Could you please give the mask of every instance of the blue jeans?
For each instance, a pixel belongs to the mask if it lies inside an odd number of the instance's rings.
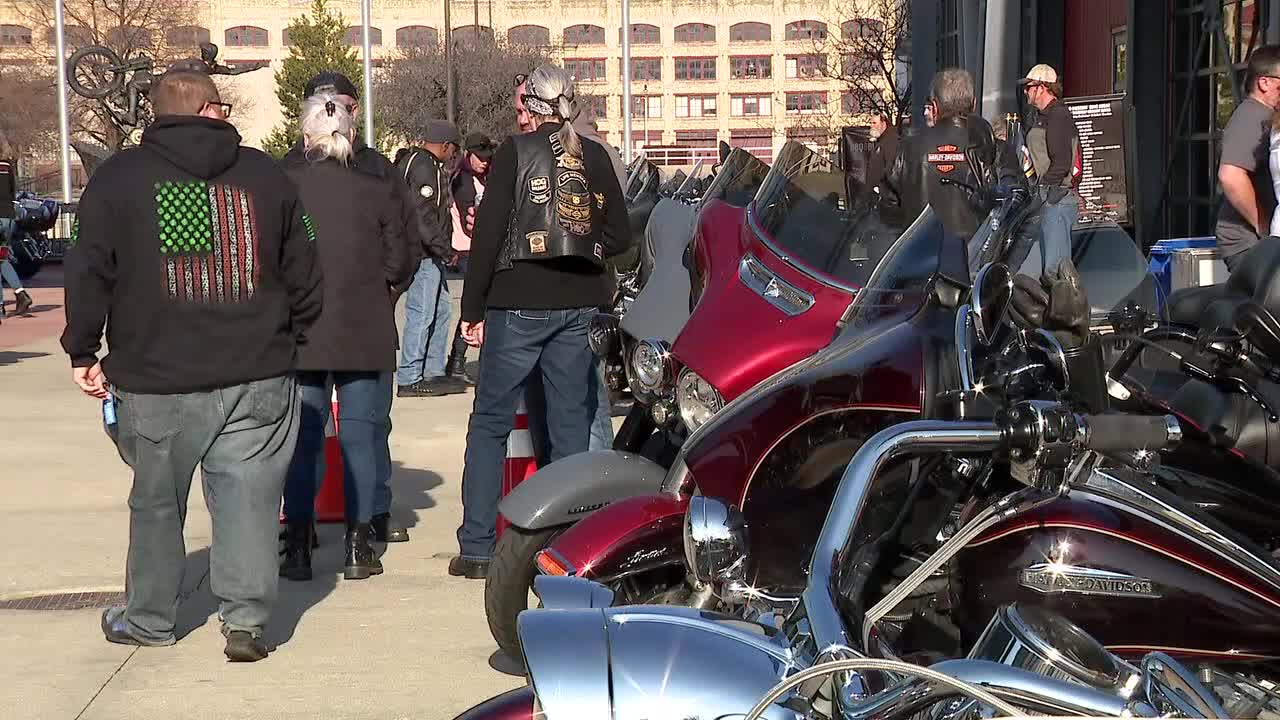
[[[395,381],[402,386],[411,385],[425,379],[443,377],[451,335],[448,330],[451,311],[449,293],[444,278],[443,262],[436,258],[424,258],[406,294],[406,318],[402,339],[399,365]]]
[[[203,472],[203,487],[213,531],[209,562],[211,591],[221,600],[220,613],[225,628],[260,634],[270,615],[278,592],[277,544],[280,495],[298,435],[299,409],[294,379],[285,375],[207,392],[167,395],[135,394],[116,389],[119,400],[117,449],[134,474],[129,496],[130,521],[126,577],[127,601],[125,617],[131,633],[142,640],[160,643],[172,642],[187,557],[183,534],[193,473],[198,466]]]
[[[1058,202],[1053,204],[1047,202],[1041,207],[1040,216],[1041,241],[1037,247],[1033,247],[1027,259],[1022,266],[1020,272],[1036,277],[1042,277],[1045,273],[1055,270],[1062,259],[1072,257],[1072,230],[1079,213],[1079,197],[1073,190]],[[1042,189],[1042,193],[1048,190]]]
[[[341,371],[332,373],[308,371],[297,373],[303,406],[297,447],[290,465],[284,495],[286,517],[291,521],[307,521],[314,517],[315,498],[327,472],[324,454],[325,428],[331,412],[331,395],[336,383],[339,404],[338,439],[342,452],[347,523],[369,523],[374,512],[374,497],[380,468],[382,427],[387,414],[385,406],[390,397],[384,386],[386,373]]]
[[[548,310],[489,310],[485,317],[485,338],[481,350],[474,404],[469,423],[462,485],[463,521],[457,532],[461,556],[470,559],[488,559],[492,553],[502,481],[506,438],[512,429],[515,411],[527,380],[534,375],[539,376],[546,391],[548,425],[549,457],[552,461],[587,450],[592,411],[598,405],[598,376],[586,335],[587,322],[596,308]]]
[[[538,464],[542,466],[549,462],[547,451],[550,444],[547,422],[545,393],[540,375],[533,374],[525,386],[525,401],[528,414],[529,429]],[[593,357],[597,376],[596,381],[596,391],[598,401],[592,412],[588,450],[594,451],[613,448],[614,430],[612,422],[612,402],[608,386],[604,376],[603,362],[598,358]]]
[[[393,470],[389,441],[392,429],[391,410],[395,390],[393,373],[388,371],[379,374],[379,391],[385,395],[381,398],[382,408],[386,411],[381,420],[377,444],[378,460],[377,479],[374,492],[373,515],[387,514],[391,511],[392,495],[391,482]]]

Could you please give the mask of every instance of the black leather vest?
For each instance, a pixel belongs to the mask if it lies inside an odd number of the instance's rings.
[[[964,156],[967,149],[981,142],[981,133],[969,125],[973,122],[986,122],[979,118],[946,118],[933,127],[924,128],[904,142],[902,148],[902,204],[909,221],[914,219],[927,203],[931,205],[948,231],[965,236],[972,235],[986,214],[977,201],[962,186],[943,182],[944,178],[973,186],[978,185]],[[994,147],[984,153],[989,163],[994,158]]]
[[[592,191],[583,160],[567,153],[556,134],[534,133],[513,137],[517,153],[516,192],[505,244],[498,257],[497,270],[510,269],[515,261],[539,261],[567,257],[581,257],[603,268],[603,248],[596,230],[603,215],[604,195]]]

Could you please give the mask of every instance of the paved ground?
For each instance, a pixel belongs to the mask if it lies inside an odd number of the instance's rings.
[[[0,716],[52,720],[127,718],[445,718],[523,681],[491,671],[486,662],[494,647],[482,613],[482,583],[449,578],[445,569],[461,510],[459,496],[465,426],[471,395],[438,398],[397,400],[394,411],[395,513],[412,528],[412,542],[392,546],[384,558],[386,574],[366,581],[341,581],[340,528],[324,525],[312,583],[282,583],[282,600],[267,634],[277,648],[267,661],[245,665],[225,663],[216,610],[206,579],[210,524],[199,490],[193,492],[186,531],[189,567],[177,646],[137,650],[105,643],[97,626],[100,610],[50,611],[0,610]],[[0,415],[5,436],[0,468],[0,600],[45,592],[122,590],[127,541],[129,476],[102,429],[99,405],[76,391],[56,337],[62,329],[60,274],[56,266],[45,271],[32,291],[37,304],[30,317],[7,317],[0,327]]]

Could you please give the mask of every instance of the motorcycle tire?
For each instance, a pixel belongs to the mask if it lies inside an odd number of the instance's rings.
[[[514,526],[508,526],[497,541],[485,581],[485,611],[491,634],[501,650],[512,658],[522,658],[517,628],[517,616],[529,607],[529,593],[537,572],[534,562],[535,555],[553,542],[553,540],[569,526],[560,526],[538,530],[528,530]]]
[[[101,64],[109,67],[119,67],[124,64],[118,54],[110,48],[103,46],[89,46],[77,50],[68,60],[67,82],[76,93],[89,99],[103,99],[122,90],[125,83],[124,73],[111,71],[111,77],[90,85],[85,84],[80,77],[80,70],[92,76],[94,64]]]

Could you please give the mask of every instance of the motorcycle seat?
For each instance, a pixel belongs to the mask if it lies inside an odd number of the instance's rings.
[[[1168,299],[1168,317],[1171,322],[1186,325],[1198,326],[1210,306],[1219,300],[1226,298],[1228,292],[1227,285],[1223,283],[1209,286],[1182,288],[1171,293]]]
[[[1250,458],[1273,468],[1280,467],[1280,423],[1271,423],[1259,404],[1241,393],[1226,392],[1204,382],[1190,381],[1183,384],[1172,396],[1170,406],[1201,429],[1212,434],[1216,433],[1225,447],[1237,449]],[[1263,381],[1252,383],[1272,407],[1280,407],[1280,386]]]
[[[1240,304],[1251,299],[1275,314],[1280,315],[1280,242],[1270,240],[1260,243],[1250,250],[1225,283],[1219,285],[1181,289],[1170,294],[1169,301],[1169,319],[1174,322],[1209,329],[1234,327],[1234,311]]]

